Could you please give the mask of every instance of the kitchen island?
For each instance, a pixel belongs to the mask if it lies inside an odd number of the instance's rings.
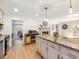
[[[0,38],[0,59],[3,59],[3,56],[6,55],[7,51],[9,47],[9,35],[7,34],[3,35],[1,35]]]
[[[71,38],[73,39],[62,37],[57,38],[57,40],[55,40],[52,36],[48,35],[39,35],[37,36],[36,37],[36,45],[38,50],[37,50],[40,54],[42,56],[46,59],[52,59],[50,58],[55,59],[79,59],[79,48],[78,39],[76,42],[75,39]]]

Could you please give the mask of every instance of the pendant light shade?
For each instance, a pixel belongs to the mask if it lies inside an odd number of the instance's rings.
[[[48,25],[47,13],[47,9],[49,8],[45,7],[44,6],[45,13],[45,17],[43,21],[43,25],[46,26]]]
[[[49,8],[45,7],[44,10],[45,8],[45,17],[44,21],[48,22],[46,21],[48,21],[47,16],[47,9]]]
[[[47,22],[49,20],[46,18],[43,20]]]
[[[73,9],[71,7],[69,12],[70,12],[71,15],[73,13]]]
[[[72,1],[70,0],[70,11],[69,11],[71,15],[73,12],[72,5]]]

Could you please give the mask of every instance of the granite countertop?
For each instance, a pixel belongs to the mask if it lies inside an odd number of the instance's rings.
[[[79,39],[73,39],[75,38],[70,39],[72,38],[68,39],[70,38],[59,37],[56,42],[53,37],[49,35],[37,35],[37,37],[39,37],[43,39],[51,42],[57,44],[71,49],[79,52]]]
[[[9,34],[5,34],[1,36],[0,37],[0,41],[4,40],[6,36],[7,38],[9,36]]]

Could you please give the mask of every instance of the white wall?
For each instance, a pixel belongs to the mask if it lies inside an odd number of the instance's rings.
[[[37,21],[34,19],[26,19],[18,18],[14,18],[6,16],[5,16],[3,21],[4,25],[4,27],[2,31],[0,31],[4,34],[10,34],[11,32],[12,25],[11,21],[12,19],[19,20],[23,20],[23,32],[26,33],[29,31],[27,30],[38,30],[38,28],[39,24],[43,21]]]
[[[49,20],[48,23],[50,26],[50,34],[51,36],[56,29],[55,26],[53,31],[52,29],[52,25],[56,26],[54,25],[58,24],[58,22],[52,19],[53,20]]]
[[[1,32],[4,34],[10,34],[11,30],[10,26],[11,27],[10,23],[11,24],[10,18],[6,16],[5,15],[3,22],[4,26],[3,24],[3,30]]]
[[[24,33],[27,33],[29,29],[30,30],[38,30],[39,26],[41,22],[42,21],[37,21],[34,19],[27,19],[29,20],[24,20]],[[37,18],[37,20],[38,20],[38,19]]]
[[[79,24],[79,20],[71,20],[73,21],[69,21],[61,22],[59,24],[59,34],[60,36],[69,37],[74,35],[75,29],[75,25],[78,25]],[[68,28],[66,29],[62,29],[62,25],[65,24],[69,25],[68,26]]]

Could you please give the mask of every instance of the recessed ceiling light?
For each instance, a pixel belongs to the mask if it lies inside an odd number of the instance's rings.
[[[79,16],[79,14],[73,14],[73,16]]]
[[[72,15],[68,15],[67,17],[79,16],[79,14],[70,14]]]
[[[48,21],[49,20],[45,18],[44,21]]]
[[[16,8],[14,8],[14,12],[18,12],[18,9]]]
[[[38,12],[36,15],[35,13],[35,16],[39,16]]]

